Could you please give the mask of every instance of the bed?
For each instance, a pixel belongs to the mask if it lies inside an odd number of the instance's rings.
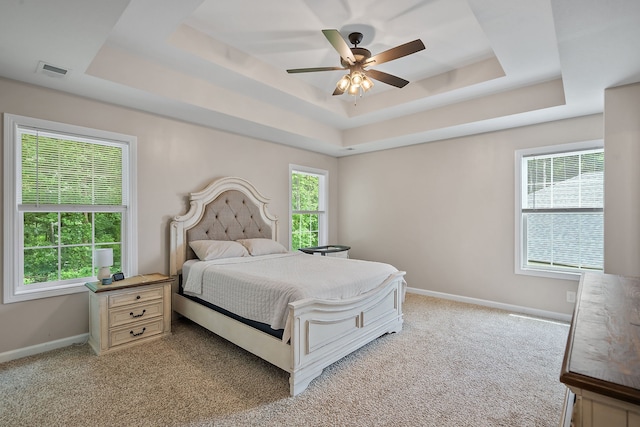
[[[403,322],[402,306],[406,285],[403,272],[396,269],[386,270],[379,263],[317,256],[283,251],[262,253],[260,248],[282,247],[277,241],[279,220],[267,210],[268,201],[249,181],[234,177],[226,177],[214,181],[203,190],[190,194],[190,207],[186,214],[175,217],[170,225],[170,275],[178,277],[181,285],[173,294],[172,307],[174,311],[289,373],[290,395],[294,396],[305,390],[313,379],[320,375],[324,368],[384,334],[401,331]],[[356,272],[356,267],[367,266],[368,276],[358,290],[339,291],[340,297],[336,298],[336,290],[329,286],[315,297],[306,290],[291,292],[284,304],[284,314],[265,319],[251,318],[252,306],[243,316],[208,300],[203,295],[205,286],[223,286],[223,282],[232,281],[235,289],[241,286],[231,271],[254,263],[253,271],[265,271],[265,284],[277,287],[286,280],[266,274],[271,262],[292,263],[297,267],[275,266],[273,270],[304,270],[316,268],[335,272],[325,283],[341,282],[342,273],[334,274],[345,266],[345,278]],[[198,255],[203,256],[201,244],[219,247],[225,241],[235,251],[240,242],[249,248],[249,254],[236,259],[234,254],[222,260],[200,261]],[[206,275],[211,284],[199,286],[193,277],[203,281]],[[308,264],[316,262],[344,264],[315,266]],[[261,296],[252,294],[247,300],[262,300]],[[239,271],[239,276],[249,276],[249,272]],[[189,285],[185,292],[182,285]],[[188,272],[188,280],[182,276]],[[317,282],[319,274],[313,274]]]

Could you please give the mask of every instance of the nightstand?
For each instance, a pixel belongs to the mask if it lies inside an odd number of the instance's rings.
[[[90,289],[89,302],[90,335],[89,344],[96,354],[100,355],[165,336],[171,332],[171,304],[172,278],[158,273],[143,275],[139,275],[106,285],[94,282],[84,284]]]

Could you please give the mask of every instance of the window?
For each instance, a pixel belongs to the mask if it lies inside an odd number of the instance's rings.
[[[572,278],[584,271],[602,271],[604,262],[604,152],[601,141],[571,144],[543,149],[517,151],[518,178],[519,183],[517,234],[520,238],[518,248],[520,255],[517,259],[516,271],[520,273],[546,275],[551,277]]]
[[[327,227],[326,208],[328,172],[321,170],[292,165],[290,165],[290,221],[291,227],[290,246],[293,251],[302,247],[321,246],[327,244]]]
[[[112,248],[115,257],[111,272],[122,271],[129,275],[136,274],[135,203],[135,137],[19,116],[4,114],[4,189],[5,193],[4,216],[4,303],[20,301],[84,291],[84,282],[96,280],[95,249]]]

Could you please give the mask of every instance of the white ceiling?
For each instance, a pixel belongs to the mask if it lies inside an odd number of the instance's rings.
[[[352,154],[603,112],[604,88],[640,81],[640,0],[305,0],[301,1],[213,0],[2,0],[0,7],[0,76],[266,140],[336,156]],[[343,71],[288,74],[285,69],[339,66],[339,57],[320,30],[337,28],[345,38],[352,30],[364,33],[361,45],[374,54],[419,38],[427,49],[375,68],[411,81],[403,90],[379,83],[354,105],[354,97],[331,95]],[[37,70],[40,62],[70,70],[65,78],[51,77]]]

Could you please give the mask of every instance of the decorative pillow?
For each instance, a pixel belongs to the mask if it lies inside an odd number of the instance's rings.
[[[190,246],[194,251],[200,260],[211,260],[235,257],[244,257],[249,256],[249,254],[244,246],[234,241],[206,240],[197,240],[189,243]]]
[[[254,238],[250,239],[240,239],[236,241],[240,243],[247,249],[251,256],[266,255],[270,254],[285,253],[289,251],[286,248],[275,240],[264,238]]]

